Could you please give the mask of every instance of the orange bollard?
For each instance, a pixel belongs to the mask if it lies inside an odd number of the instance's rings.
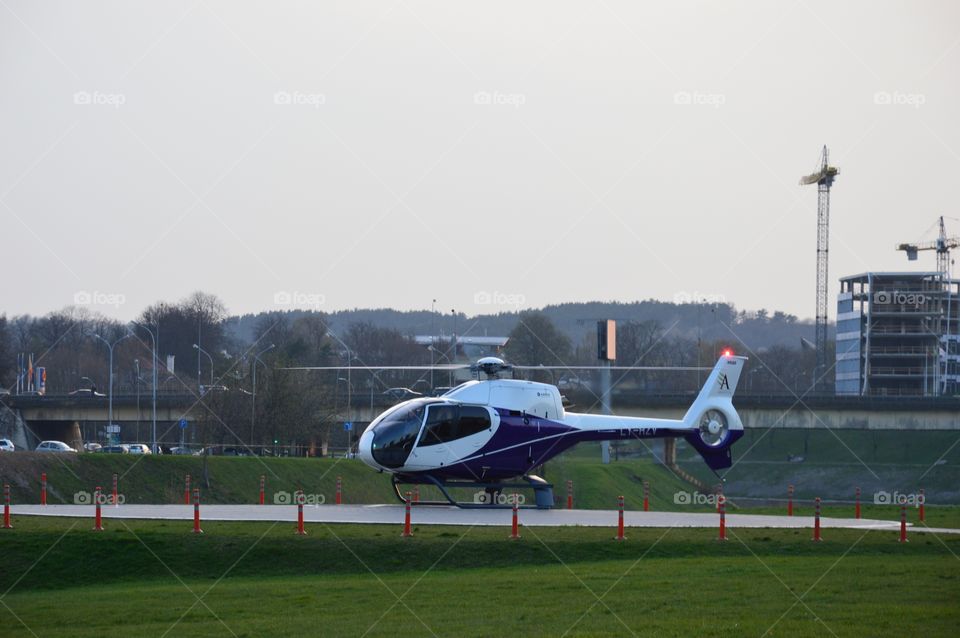
[[[402,535],[404,537],[412,537],[411,526],[411,492],[406,492],[405,505],[405,516],[404,529]]]
[[[919,521],[924,523],[925,519],[925,498],[924,489],[920,489],[919,494]]]
[[[515,540],[520,538],[518,531],[518,500],[517,495],[518,494],[514,493],[514,497],[512,509],[512,532],[510,538]]]
[[[114,472],[112,479],[112,503],[115,507],[118,506],[118,475]]]
[[[821,532],[820,516],[821,512],[821,501],[820,497],[816,497],[815,502],[815,514],[814,531],[814,535],[812,540],[818,542],[822,541]]]
[[[860,520],[861,516],[861,505],[860,501],[861,493],[861,489],[858,485],[855,492],[855,518]]]
[[[643,511],[645,512],[649,511],[649,482],[644,480],[644,490]]]
[[[46,507],[47,503],[47,477],[45,472],[41,474],[41,505]]]
[[[906,503],[901,503],[901,514],[900,529],[899,542],[904,543],[908,542],[907,536],[906,513]]]
[[[190,474],[186,474],[185,479],[184,503],[190,505]]]
[[[342,480],[339,475],[336,480],[336,490],[335,501],[336,505],[340,505],[342,502]]]
[[[194,488],[193,492],[194,498],[194,520],[193,533],[198,534],[202,534],[203,532],[200,526],[200,492],[199,488]]]
[[[794,487],[792,484],[788,486],[788,496],[787,513],[788,517],[793,515],[793,503]]]
[[[725,500],[723,493],[723,487],[721,483],[718,487],[717,496],[717,513],[721,512],[720,511],[720,504],[721,500]]]
[[[306,535],[304,528],[303,511],[303,507],[305,499],[304,493],[299,489],[296,494],[296,497],[298,509],[298,516],[297,535]]]
[[[567,510],[573,509],[573,480],[567,480]]]
[[[620,541],[625,541],[624,530],[624,498],[622,495],[618,497],[619,514],[618,512],[618,529],[616,538],[613,540]]]
[[[7,529],[11,529],[12,527],[10,520],[10,484],[4,484],[4,505],[3,528]]]
[[[413,494],[413,502],[415,503],[419,503],[420,498],[419,491],[419,485],[415,485],[414,487]]]
[[[103,531],[101,509],[102,494],[101,487],[97,486],[94,493],[95,509],[95,524],[94,531]]]
[[[260,479],[259,488],[259,505],[264,505],[265,501],[265,475],[261,475]]]
[[[725,529],[725,497],[721,494],[718,499],[719,513],[719,535],[718,540],[723,541],[727,540]]]

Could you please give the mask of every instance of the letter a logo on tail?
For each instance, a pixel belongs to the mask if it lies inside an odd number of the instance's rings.
[[[729,390],[730,388],[728,380],[727,375],[723,373],[720,373],[718,378],[719,382],[719,386],[721,390]]]

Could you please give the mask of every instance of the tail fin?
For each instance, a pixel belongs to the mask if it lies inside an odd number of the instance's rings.
[[[685,438],[703,457],[707,463],[714,471],[732,466],[731,445],[743,435],[743,425],[732,403],[732,399],[747,357],[723,354],[718,361],[696,399],[687,412],[683,420],[684,426],[692,430]],[[719,428],[718,433],[712,432],[711,428]]]

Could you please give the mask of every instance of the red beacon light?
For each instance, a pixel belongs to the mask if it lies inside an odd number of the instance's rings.
[[[728,348],[724,349],[722,353],[724,357],[730,357],[734,355],[732,349]]]

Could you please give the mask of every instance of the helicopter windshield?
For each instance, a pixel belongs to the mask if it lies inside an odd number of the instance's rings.
[[[413,447],[423,421],[426,405],[433,401],[416,399],[399,405],[392,410],[384,414],[372,428],[373,436],[371,452],[374,460],[383,467],[396,468],[403,466]]]

